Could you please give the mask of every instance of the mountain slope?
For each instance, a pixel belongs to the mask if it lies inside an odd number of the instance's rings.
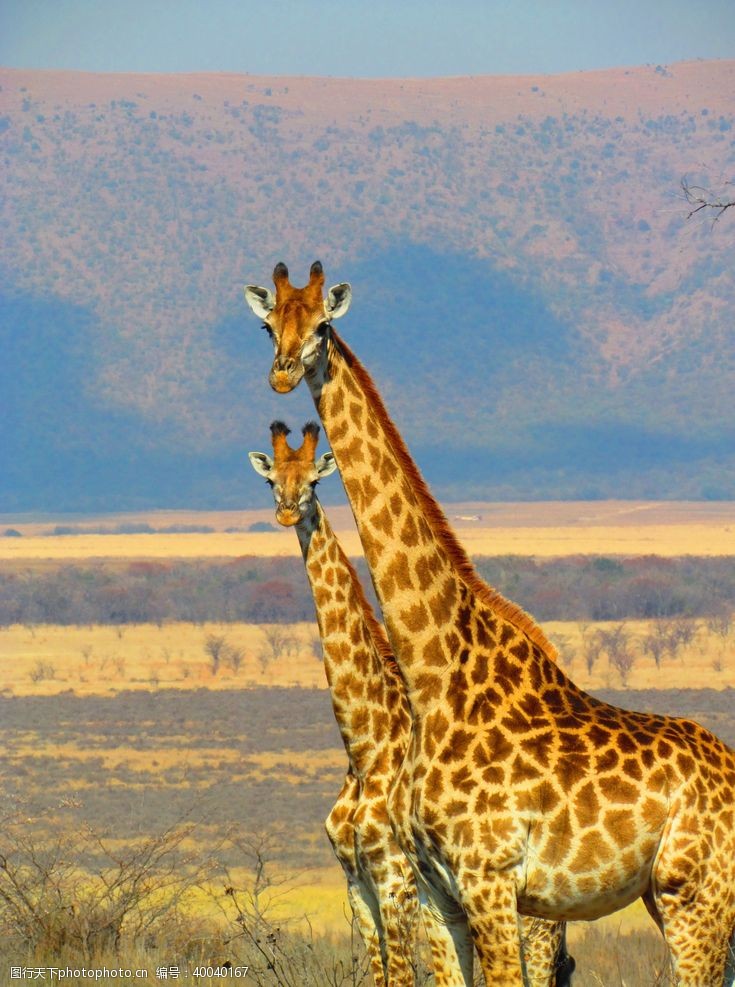
[[[423,468],[444,495],[501,497],[634,496],[733,497],[733,224],[690,223],[677,192],[683,175],[712,184],[734,172],[735,62],[725,60],[544,77],[374,81],[202,75],[146,76],[0,70],[0,150],[2,154],[3,400],[10,409],[0,426],[9,464],[0,492],[3,507],[229,506],[262,496],[243,469],[243,452],[263,445],[275,414],[298,425],[313,412],[305,392],[278,398],[264,384],[271,350],[241,300],[242,282],[267,283],[275,260],[285,259],[299,284],[315,256],[323,259],[328,279],[353,281],[354,307],[340,327],[372,372]]]

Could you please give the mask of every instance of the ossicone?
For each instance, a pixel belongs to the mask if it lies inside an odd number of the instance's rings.
[[[320,426],[314,421],[309,421],[302,427],[302,434],[304,437],[309,436],[313,438],[315,442],[317,441],[320,433]]]
[[[274,283],[284,280],[288,281],[289,275],[288,269],[284,262],[280,261],[275,266],[273,273],[273,279]]]

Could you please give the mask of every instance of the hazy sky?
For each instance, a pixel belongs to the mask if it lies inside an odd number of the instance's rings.
[[[147,72],[215,71],[372,77],[485,74],[550,73],[619,65],[656,64],[696,58],[735,57],[735,3],[731,0],[266,0],[20,0],[0,0],[0,64],[18,67]]]

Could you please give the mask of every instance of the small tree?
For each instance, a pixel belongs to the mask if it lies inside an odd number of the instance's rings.
[[[662,659],[667,652],[669,647],[668,637],[665,630],[664,622],[660,620],[656,620],[652,622],[650,630],[642,639],[641,644],[644,654],[650,654],[654,661],[657,669],[660,669]]]
[[[585,663],[589,674],[591,674],[594,666],[598,659],[603,649],[603,643],[599,631],[591,629],[586,623],[579,625],[584,653]]]
[[[54,665],[41,659],[39,659],[35,664],[29,675],[33,683],[38,683],[48,679],[53,680],[56,676],[56,669]]]
[[[227,646],[227,642],[224,635],[208,634],[205,640],[205,651],[209,657],[211,662],[211,668],[213,676],[217,674],[219,670],[221,662],[226,653]]]
[[[635,662],[635,655],[629,650],[616,652],[610,656],[610,661],[620,674],[622,685],[627,688],[629,679],[629,676]]]
[[[244,870],[247,876],[236,883],[227,870],[223,899],[216,897],[216,903],[234,927],[233,933],[223,944],[238,951],[248,965],[248,982],[254,982],[257,987],[317,987],[366,987],[371,982],[369,959],[356,931],[354,918],[351,925],[351,946],[347,957],[337,955],[333,945],[325,951],[314,937],[309,923],[309,933],[305,936],[288,929],[290,923],[278,915],[278,906],[293,888],[296,875],[285,873],[281,862],[283,834],[271,830],[253,833],[230,834],[229,840],[232,848],[237,851],[238,871]],[[416,978],[416,987],[426,987],[429,977]]]
[[[293,636],[286,625],[278,624],[270,624],[262,627],[264,643],[260,653],[260,662],[263,675],[272,660],[277,660],[285,655],[294,642]]]
[[[245,655],[244,649],[236,646],[231,645],[226,648],[224,659],[228,666],[234,674],[238,673],[244,661]]]
[[[675,651],[681,647],[685,647],[693,641],[697,632],[697,625],[693,620],[682,617],[669,621],[669,636]]]
[[[629,641],[629,634],[623,622],[610,628],[600,629],[598,633],[603,650],[608,656],[609,663],[619,672],[623,686],[627,687],[629,676],[635,661]]]
[[[724,611],[710,615],[706,621],[706,627],[710,632],[719,636],[724,640],[729,636],[732,628],[732,614],[728,611]]]

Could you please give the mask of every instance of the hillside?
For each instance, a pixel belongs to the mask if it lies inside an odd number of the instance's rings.
[[[268,422],[277,415],[297,426],[314,412],[305,390],[285,399],[267,391],[270,347],[241,299],[243,282],[267,283],[275,260],[285,259],[299,284],[316,256],[324,262],[328,280],[353,282],[354,307],[339,328],[371,369],[415,455],[440,494],[454,499],[580,497],[735,498],[732,389],[735,228],[728,214],[717,226],[690,220],[678,192],[682,176],[714,186],[735,172],[735,61],[716,61],[549,76],[377,81],[213,75],[142,76],[0,69],[0,139],[3,236],[0,245],[1,447],[0,509],[87,510],[260,505],[263,495],[243,460],[246,450],[266,446]]]

